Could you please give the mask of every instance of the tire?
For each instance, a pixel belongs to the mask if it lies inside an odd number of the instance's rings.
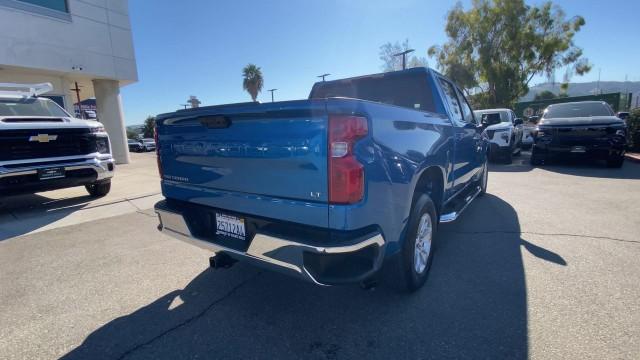
[[[522,153],[522,144],[520,143],[519,142],[516,146],[516,150],[517,150],[515,154],[516,156],[520,156]]]
[[[534,148],[532,151],[531,157],[530,160],[531,165],[537,166],[542,165],[542,164],[545,160],[545,157],[539,154]]]
[[[109,181],[85,185],[85,187],[90,196],[95,197],[102,197],[106,195],[110,192],[111,184],[110,179]]]
[[[480,191],[481,192],[477,195],[479,196],[483,196],[486,192],[488,181],[488,161],[485,161],[482,172],[483,172],[479,181]]]
[[[513,152],[510,147],[504,155],[504,160],[505,164],[512,164],[513,160]]]
[[[624,162],[624,155],[618,155],[610,157],[607,160],[607,167],[612,168],[621,168]]]
[[[437,225],[437,212],[434,204],[430,197],[426,194],[421,194],[414,204],[412,209],[406,234],[400,251],[395,260],[393,278],[395,285],[400,286],[401,290],[405,292],[414,292],[423,286],[427,279],[433,258],[434,248],[434,242]],[[423,251],[416,255],[419,247],[415,245],[418,240],[418,231],[421,229],[428,232],[421,237],[421,241],[424,247],[420,247]]]

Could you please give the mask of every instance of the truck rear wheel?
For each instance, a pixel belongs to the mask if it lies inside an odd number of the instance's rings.
[[[504,154],[504,163],[507,164],[512,164],[513,160],[513,151],[510,146],[507,150]]]
[[[85,186],[86,189],[90,195],[90,196],[95,197],[102,197],[108,194],[110,190],[111,184],[110,179],[109,181],[90,184]]]
[[[607,160],[607,166],[610,168],[621,168],[624,162],[624,155],[615,155],[610,157]]]
[[[531,156],[530,161],[531,165],[535,166],[540,165],[545,161],[545,157],[538,152],[534,147],[531,154]]]
[[[436,207],[430,197],[426,194],[422,194],[415,202],[410,217],[407,231],[402,248],[396,259],[394,279],[396,283],[401,286],[403,291],[413,292],[419,289],[424,284],[427,279],[433,258],[434,246],[434,237],[438,223]]]

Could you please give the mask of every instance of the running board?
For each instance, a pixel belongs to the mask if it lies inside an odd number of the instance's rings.
[[[455,221],[460,215],[475,198],[479,195],[481,191],[481,187],[477,187],[476,191],[471,195],[469,195],[465,198],[465,202],[463,206],[458,210],[447,213],[440,216],[440,222],[442,223],[446,223]]]

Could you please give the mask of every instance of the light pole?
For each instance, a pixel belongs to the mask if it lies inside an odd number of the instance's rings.
[[[406,68],[406,56],[407,54],[412,52],[416,50],[413,49],[408,49],[400,53],[394,54],[392,55],[395,56],[402,56],[402,69],[405,70]]]
[[[330,73],[327,73],[317,76],[318,78],[322,78],[322,81],[325,82],[325,77],[331,75]]]
[[[274,92],[279,89],[277,89],[273,88],[275,89],[271,89],[267,90],[272,93],[271,94],[272,102],[274,102]]]
[[[81,105],[80,94],[81,90],[79,89],[83,87],[84,86],[79,86],[77,82],[75,82],[75,87],[69,90],[76,92],[74,93],[76,93],[78,109],[79,114],[82,119],[84,119],[84,115],[82,111]]]

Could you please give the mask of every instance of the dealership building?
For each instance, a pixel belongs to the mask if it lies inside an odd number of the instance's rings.
[[[54,90],[46,95],[73,114],[75,103],[95,97],[95,112],[99,121],[103,124],[111,139],[113,156],[118,163],[129,163],[129,157],[124,118],[119,88],[137,81],[137,73],[127,0],[0,0],[0,82],[23,83],[34,83],[51,82]]]

